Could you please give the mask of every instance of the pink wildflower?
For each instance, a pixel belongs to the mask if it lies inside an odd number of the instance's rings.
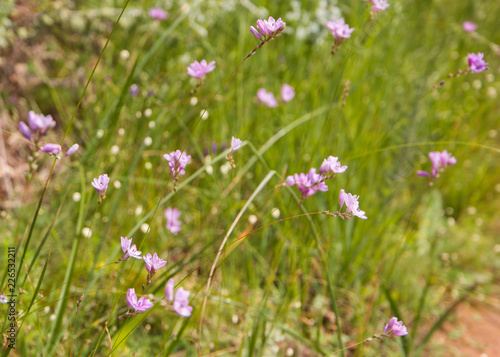
[[[408,332],[406,326],[404,326],[402,321],[397,322],[399,320],[395,317],[394,317],[390,319],[389,323],[385,326],[384,330],[384,334],[388,335],[392,334],[396,336],[403,336],[408,334]]]
[[[214,70],[215,68],[215,61],[213,61],[207,64],[207,62],[204,58],[201,62],[195,61],[191,64],[188,66],[187,71],[188,75],[189,75],[196,78],[202,78],[208,73]]]
[[[257,96],[258,100],[269,107],[273,108],[278,106],[278,102],[274,96],[271,92],[267,92],[264,88],[260,88],[257,92]]]
[[[140,313],[146,311],[152,307],[153,303],[149,300],[147,299],[145,295],[138,300],[135,291],[136,290],[132,288],[127,290],[127,299],[128,305],[134,309],[136,311]]]

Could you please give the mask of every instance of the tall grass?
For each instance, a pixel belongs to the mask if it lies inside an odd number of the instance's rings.
[[[333,57],[330,53],[332,37],[322,23],[321,31],[303,39],[298,36],[308,17],[316,21],[318,1],[301,1],[301,18],[292,17],[292,3],[258,2],[273,16],[287,22],[287,31],[241,62],[258,43],[247,29],[265,15],[246,2],[212,1],[168,4],[169,19],[157,22],[146,15],[153,2],[75,2],[69,15],[50,2],[37,3],[32,42],[41,37],[54,60],[44,67],[34,58],[27,58],[30,69],[44,81],[16,104],[8,102],[9,90],[0,92],[6,113],[21,120],[25,110],[35,108],[56,118],[57,126],[44,141],[80,143],[81,152],[61,161],[41,157],[27,189],[26,201],[5,212],[1,225],[4,247],[17,246],[18,287],[26,292],[18,296],[18,330],[15,354],[24,356],[185,355],[240,355],[245,356],[294,355],[425,356],[431,336],[459,302],[487,295],[494,287],[498,240],[493,229],[498,213],[499,104],[497,15],[500,3],[444,0],[440,1],[390,1],[391,7],[372,19],[365,1],[338,3],[344,19],[356,30]],[[288,175],[318,167],[328,155],[337,156],[349,169],[328,182],[329,189],[302,201],[294,187],[281,186]],[[120,262],[120,236],[133,237],[140,251],[155,253],[169,262],[143,291],[146,275],[142,261]],[[191,292],[192,317],[184,319],[164,307],[161,298],[168,278]],[[344,220],[314,212],[337,211],[339,189],[358,194],[368,220]],[[430,185],[414,172],[431,168],[426,153],[447,149],[459,160]],[[126,292],[128,288],[156,297],[154,308],[134,317],[119,319],[127,310]],[[258,103],[255,92],[262,87],[277,94],[285,82],[295,87],[296,98],[273,109]],[[410,335],[354,345],[381,331],[393,315],[406,322]],[[163,155],[177,149],[185,150],[193,159],[175,185]],[[187,64],[204,58],[217,64],[194,95],[195,82],[186,75]],[[447,79],[448,74],[467,67],[467,53],[484,52],[489,71]],[[174,236],[165,227],[163,211],[170,206],[181,210],[182,231]],[[91,180],[104,172],[112,178],[104,202],[100,205]],[[228,169],[226,156],[232,135],[246,141],[234,155],[236,168]],[[465,33],[460,26],[467,19],[480,24],[476,34]],[[58,85],[62,77],[73,78],[71,91]],[[128,92],[132,82],[140,86],[136,98]],[[215,141],[217,148],[209,160],[205,155]],[[445,84],[432,92],[432,87],[444,78]],[[12,150],[29,150],[24,142]],[[2,289],[6,283],[6,271],[2,273]]]

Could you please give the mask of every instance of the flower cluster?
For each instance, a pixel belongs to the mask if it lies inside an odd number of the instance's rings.
[[[262,42],[266,42],[271,40],[276,37],[280,36],[286,25],[287,24],[280,19],[276,20],[272,17],[269,17],[268,20],[257,20],[257,26],[258,30],[251,26],[250,30],[255,37]]]
[[[177,150],[162,156],[168,161],[170,170],[172,175],[175,179],[180,175],[184,175],[185,173],[184,169],[191,160],[191,156],[186,154],[186,152],[181,152],[181,150]]]
[[[215,68],[215,61],[213,61],[209,63],[204,59],[200,61],[202,62],[195,61],[191,64],[188,66],[187,71],[188,75],[193,77],[196,78],[201,79],[208,73],[214,70]]]
[[[164,215],[166,219],[166,227],[171,233],[176,234],[181,231],[181,221],[179,221],[179,216],[180,218],[181,213],[178,209],[170,207],[169,207],[164,211]]]
[[[484,62],[484,55],[483,53],[479,53],[475,54],[474,53],[470,53],[469,55],[468,53],[468,62],[471,73],[472,72],[478,73],[484,71],[489,68],[488,67],[488,63]]]
[[[19,125],[24,124],[25,130],[30,130],[41,135],[45,135],[47,130],[50,128],[54,128],[56,124],[51,115],[44,116],[43,114],[37,114],[33,111],[29,111],[28,115],[29,129],[23,121]],[[25,137],[30,139],[26,134]],[[23,130],[21,130],[23,133],[24,134]]]
[[[346,210],[344,214],[344,217],[349,219],[355,216],[362,219],[367,219],[365,212],[359,209],[359,204],[358,200],[359,196],[350,194],[351,193],[345,193],[344,189],[341,189],[339,195],[339,202],[340,208],[338,212],[340,213],[345,203],[346,206]],[[350,216],[346,215],[345,214],[350,214]]]
[[[190,293],[189,291],[183,289],[182,287],[177,289],[174,295],[174,279],[172,278],[168,280],[168,281],[165,287],[165,297],[168,302],[173,302],[172,307],[174,311],[178,314],[183,317],[187,317],[191,316],[192,311],[193,307],[189,306],[189,300],[188,300]]]
[[[278,106],[278,101],[273,94],[274,93],[269,92],[263,88],[260,88],[257,92],[257,99],[264,104],[269,107],[273,108]],[[281,99],[284,104],[290,101],[294,98],[295,94],[294,88],[287,84],[283,84],[281,91]]]
[[[390,5],[389,5],[387,0],[370,0],[368,1],[372,3],[372,9],[375,13],[386,10]]]
[[[319,191],[328,191],[328,187],[325,183],[325,180],[334,177],[336,173],[341,173],[346,172],[347,166],[342,166],[338,161],[338,157],[329,156],[329,158],[324,160],[320,168],[320,172],[316,173],[316,168],[311,168],[307,174],[301,173],[292,175],[287,177],[286,182],[287,185],[292,186],[296,185],[299,190],[302,194],[302,200],[314,194]],[[331,174],[330,177],[326,175]]]
[[[315,168],[311,168],[307,174],[301,173],[292,175],[287,177],[286,181],[287,185],[292,186],[296,185],[299,190],[302,194],[302,199],[313,195],[319,191],[328,191],[328,186],[324,182],[326,178],[322,175],[317,173]]]
[[[349,25],[344,22],[346,21],[342,18],[340,18],[326,23],[327,28],[330,30],[336,42],[340,42],[344,40],[345,39],[350,38],[352,33],[355,29],[353,28],[349,28]]]
[[[148,286],[151,282],[151,280],[156,271],[166,265],[167,261],[160,259],[156,253],[152,255],[149,253],[141,257],[141,251],[137,251],[136,244],[132,245],[132,238],[121,237],[121,246],[122,250],[125,254],[116,262],[125,261],[130,257],[138,259],[142,259],[145,263],[146,270],[148,271],[147,282]],[[174,280],[170,279],[167,283],[165,289],[165,296],[167,301],[172,302],[173,300],[173,310],[181,316],[188,317],[191,315],[193,308],[189,304],[188,300],[190,293],[182,288],[178,288],[174,296]],[[132,288],[127,290],[127,300],[129,307],[126,313],[122,316],[120,318],[127,316],[133,316],[148,310],[153,306],[152,302],[144,296],[138,299],[134,289]],[[131,307],[134,311],[129,311]]]
[[[440,172],[444,171],[445,168],[449,166],[455,165],[457,162],[456,158],[452,156],[452,154],[447,152],[447,150],[440,152],[429,152],[428,155],[431,161],[432,165],[432,169],[430,173],[425,171],[420,171],[422,170],[417,171],[417,175],[423,177],[430,177],[431,180],[435,179],[439,174]]]
[[[346,171],[348,167],[344,165],[343,167],[339,161],[338,162],[338,157],[329,156],[328,158],[324,160],[321,166],[319,172],[324,175],[330,173],[330,172],[334,174],[337,173],[342,173]]]
[[[125,254],[124,256],[120,258],[120,260],[125,261],[130,257],[132,257],[136,259],[142,259],[141,255],[141,251],[138,251],[136,245],[132,245],[132,238],[128,239],[127,237],[121,237],[121,246],[122,250]]]
[[[43,114],[37,114],[33,111],[29,111],[28,116],[29,127],[24,121],[19,122],[19,129],[22,135],[35,144],[35,151],[39,149],[38,151],[47,153],[51,155],[57,155],[63,150],[59,144],[48,143],[39,148],[38,144],[41,138],[46,135],[48,130],[55,127],[56,123],[51,115],[44,116]],[[67,151],[65,156],[69,156],[73,154],[78,150],[79,144],[75,144]]]

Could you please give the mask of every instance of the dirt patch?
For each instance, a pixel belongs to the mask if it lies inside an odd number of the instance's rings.
[[[440,331],[435,334],[434,342],[442,347],[445,346],[443,353],[439,356],[448,357],[500,357],[500,308],[489,304],[465,303],[458,307],[450,321],[445,323]]]

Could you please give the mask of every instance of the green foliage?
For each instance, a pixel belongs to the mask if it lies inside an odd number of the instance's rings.
[[[500,31],[495,31],[500,2],[390,0],[391,8],[372,19],[364,0],[337,4],[348,24],[357,29],[334,56],[330,55],[332,38],[322,22],[316,32],[304,24],[321,21],[322,5],[315,1],[302,2],[241,2],[223,1],[165,2],[170,18],[158,22],[147,17],[147,9],[157,4],[150,1],[129,3],[110,38],[125,1],[45,2],[32,26],[38,30],[25,42],[42,42],[50,63],[27,58],[28,67],[42,82],[24,94],[24,104],[10,104],[8,89],[0,92],[6,111],[20,118],[19,105],[55,116],[58,125],[46,141],[81,144],[80,153],[56,162],[54,172],[45,192],[45,179],[53,161],[43,156],[22,206],[11,209],[0,224],[5,236],[2,246],[18,246],[18,282],[26,280],[18,307],[22,324],[17,343],[24,355],[96,355],[195,355],[218,351],[240,356],[286,355],[288,347],[298,356],[343,354],[340,350],[380,332],[393,315],[407,324],[410,335],[356,346],[357,356],[419,354],[457,301],[490,292],[499,276],[490,269],[498,255],[491,247],[500,243],[491,231],[498,214],[499,140],[498,77]],[[193,317],[181,319],[157,300],[152,310],[124,321],[117,318],[127,310],[126,289],[161,298],[168,278],[192,292]],[[288,175],[317,167],[331,154],[350,168],[327,183],[330,189],[301,202],[294,188],[279,186]],[[143,293],[146,274],[142,261],[120,262],[120,236],[132,237],[142,253],[155,252],[167,262]],[[248,30],[262,14],[263,8],[288,23],[284,34],[263,46],[255,55],[240,63],[258,43]],[[369,220],[344,220],[316,213],[276,222],[280,218],[337,209],[339,189],[360,195],[360,204]],[[448,149],[459,161],[440,175],[430,188],[426,179],[415,176],[416,170],[431,170],[427,152]],[[261,86],[276,94],[285,82],[296,88],[293,101],[270,109],[259,103],[254,95]],[[164,154],[177,149],[186,150],[193,160],[174,187]],[[216,61],[216,68],[193,95],[197,82],[186,75],[187,64],[203,58]],[[469,52],[484,52],[490,71],[447,79],[448,74],[467,67],[466,57]],[[169,205],[181,210],[182,231],[174,236],[165,227],[163,212]],[[241,210],[244,214],[224,245],[209,293],[205,295],[210,269],[223,239]],[[236,169],[231,170],[221,146],[230,144],[231,135],[247,141],[235,154]],[[106,199],[100,206],[91,180],[107,172],[111,180]],[[460,26],[465,19],[479,23],[478,34],[467,34]],[[208,158],[203,156],[215,141],[219,151]],[[130,84],[139,84],[139,96],[129,95]],[[432,93],[431,88],[443,78],[447,82]],[[205,297],[207,301],[200,330],[199,325]],[[93,233],[88,239],[82,232],[85,227]]]

